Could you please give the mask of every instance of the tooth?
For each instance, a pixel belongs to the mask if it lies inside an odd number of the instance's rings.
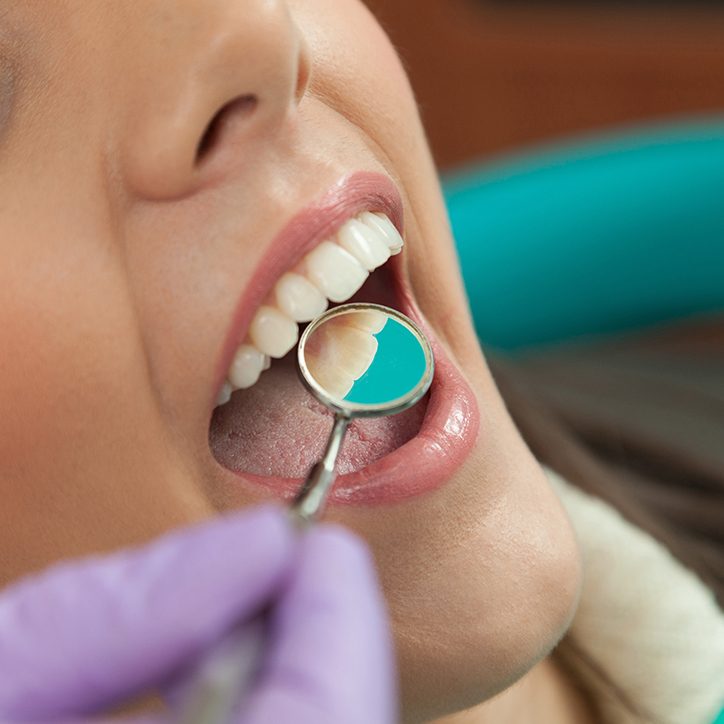
[[[390,250],[392,255],[399,253],[404,245],[404,240],[400,235],[396,228],[385,214],[378,212],[373,213],[366,211],[360,215],[359,219],[372,228],[380,232]]]
[[[354,384],[355,380],[343,371],[327,365],[323,365],[313,369],[310,366],[310,371],[318,383],[330,396],[339,400],[343,400],[350,391]]]
[[[250,387],[257,381],[260,374],[271,365],[270,357],[281,358],[295,345],[298,338],[297,322],[308,322],[325,311],[328,305],[327,298],[333,302],[344,302],[358,291],[372,270],[382,265],[389,257],[402,249],[404,241],[388,217],[384,213],[364,211],[358,218],[349,220],[340,230],[335,241],[327,240],[308,253],[296,273],[287,271],[277,282],[269,304],[262,305],[254,316],[249,329],[249,341],[240,347],[232,363],[227,380],[219,392],[218,404],[226,404],[233,390]],[[369,318],[359,318],[353,326],[369,335],[378,333],[386,321],[370,312]],[[343,376],[357,373],[356,369],[343,371]],[[368,343],[376,346],[376,339],[369,339]],[[353,346],[351,337],[344,344]],[[370,349],[368,353],[374,356],[374,350]]]
[[[256,313],[250,326],[249,333],[250,338],[256,348],[263,353],[275,358],[281,358],[293,347],[297,340],[298,334],[298,328],[296,323],[283,313],[274,307],[262,305]]]
[[[382,265],[390,256],[390,249],[379,232],[358,220],[352,219],[343,225],[338,234],[337,240],[339,245],[351,253],[364,268],[371,271]]]
[[[354,315],[343,315],[332,320],[313,334],[306,351],[306,357],[309,370],[321,386],[337,398],[343,398],[348,394],[354,383],[358,379],[367,371],[375,357],[378,345],[377,339],[369,332],[353,327],[346,318]]]
[[[256,346],[242,343],[235,354],[227,377],[235,389],[245,389],[252,386],[258,379],[263,368],[264,356]]]
[[[231,385],[228,381],[225,381],[221,388],[217,399],[216,406],[220,406],[226,404],[230,399],[233,389]]]
[[[382,331],[388,319],[387,314],[375,309],[369,309],[365,310],[360,310],[343,315],[349,326],[365,331],[372,334],[377,334]]]
[[[304,260],[306,269],[305,274],[323,294],[333,302],[342,302],[352,296],[362,285],[369,273],[361,266],[353,256],[338,245],[330,241],[324,241],[306,255]]]
[[[325,311],[328,305],[326,297],[320,292],[318,288],[306,278],[298,274],[289,272],[284,274],[277,282],[275,288],[276,305],[289,317],[298,322],[310,321]]]
[[[330,355],[330,359],[334,356],[334,364],[355,379],[361,377],[371,364],[377,352],[378,344],[377,340],[371,333],[349,327],[335,330],[334,348]]]
[[[354,379],[360,377],[369,367],[376,354],[378,345],[377,339],[369,332],[351,326],[346,318],[353,315],[341,315],[321,326],[312,334],[305,351],[311,370],[313,365],[316,369],[330,368],[337,370]]]

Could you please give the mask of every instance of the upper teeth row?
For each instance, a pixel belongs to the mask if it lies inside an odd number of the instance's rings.
[[[334,238],[324,241],[309,252],[296,267],[279,278],[269,296],[255,314],[249,327],[247,339],[238,347],[217,400],[217,405],[226,404],[234,390],[247,388],[255,384],[263,370],[269,367],[271,358],[281,358],[296,344],[298,337],[298,322],[310,321],[327,309],[328,301],[342,302],[350,298],[362,285],[371,271],[385,263],[390,256],[400,252],[404,242],[396,228],[384,213],[366,211],[342,225]]]

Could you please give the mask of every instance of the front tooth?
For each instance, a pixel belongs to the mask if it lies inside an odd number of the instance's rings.
[[[369,309],[365,310],[360,310],[344,315],[348,325],[355,328],[374,334],[380,333],[385,326],[388,320],[388,316],[384,313],[375,309]]]
[[[370,366],[376,355],[378,347],[378,341],[372,334],[352,327],[342,328],[338,327],[334,331],[333,337],[329,341],[329,362],[351,376],[355,380],[362,376]]]
[[[351,254],[337,244],[330,241],[324,241],[305,256],[306,275],[327,298],[334,302],[342,302],[352,296],[362,285],[367,278],[368,274]]]
[[[343,400],[351,390],[355,382],[354,378],[344,371],[329,365],[321,365],[313,370],[310,368],[313,377],[328,395],[339,400]]]
[[[298,328],[296,323],[282,312],[274,307],[262,305],[256,313],[249,329],[249,336],[255,347],[263,353],[275,358],[281,358],[293,347],[297,340],[298,334]]]
[[[404,241],[394,225],[385,214],[377,212],[374,213],[366,211],[360,215],[360,220],[367,224],[372,228],[380,232],[393,255],[399,253],[404,245]]]
[[[310,321],[324,312],[327,307],[327,300],[317,287],[304,277],[295,273],[287,272],[279,279],[275,287],[275,298],[277,306],[289,317],[298,322]]]
[[[234,356],[229,372],[228,378],[234,388],[239,389],[246,389],[256,383],[263,368],[264,359],[264,355],[256,346],[247,344],[241,344]]]
[[[349,393],[355,381],[365,373],[373,362],[378,346],[378,341],[371,333],[352,326],[346,318],[355,315],[341,315],[318,329],[315,333],[314,343],[310,345],[306,358],[309,370],[318,383],[334,397],[343,398]]]
[[[379,232],[358,220],[352,219],[343,225],[338,234],[337,240],[339,244],[356,258],[362,266],[371,271],[382,265],[390,256],[390,249]]]

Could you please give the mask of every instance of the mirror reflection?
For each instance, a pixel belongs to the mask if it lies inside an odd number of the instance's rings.
[[[307,338],[304,350],[304,357],[309,373],[328,396],[339,403],[349,403],[374,406],[385,405],[407,395],[416,388],[426,374],[428,364],[423,345],[414,330],[392,315],[375,308],[350,309],[322,321]]]

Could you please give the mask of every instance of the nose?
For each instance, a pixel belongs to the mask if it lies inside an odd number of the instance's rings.
[[[239,158],[255,144],[274,133],[301,101],[309,81],[311,66],[309,47],[284,0],[144,0],[141,22],[137,16],[132,26],[142,28],[129,44],[123,76],[128,82],[121,145],[121,163],[125,180],[135,195],[156,200],[180,198],[200,187],[210,175]]]

